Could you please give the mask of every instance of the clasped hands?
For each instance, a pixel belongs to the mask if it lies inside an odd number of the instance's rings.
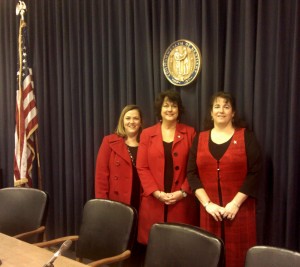
[[[175,192],[168,193],[161,191],[156,191],[153,193],[154,197],[158,199],[160,201],[167,205],[170,205],[175,204],[175,203],[183,198],[182,192],[178,190],[179,191],[173,191]]]
[[[221,220],[226,219],[233,220],[234,219],[239,209],[239,207],[235,202],[231,201],[224,207],[218,205],[212,202],[209,203],[205,208],[208,213],[217,221],[223,221]]]

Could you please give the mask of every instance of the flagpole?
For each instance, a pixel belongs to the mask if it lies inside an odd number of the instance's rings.
[[[20,120],[21,113],[20,111],[22,103],[22,66],[22,55],[21,34],[22,28],[24,25],[24,14],[26,9],[26,5],[23,1],[19,1],[16,8],[16,14],[21,16],[20,17],[19,27],[18,40],[18,48],[19,60],[18,81],[18,85],[19,91],[17,103],[17,106],[19,110],[18,114],[19,118],[19,124],[17,125],[19,135],[21,132],[21,118]],[[27,182],[22,176],[19,181],[15,181],[15,186],[23,186],[23,184]],[[18,148],[17,146],[18,153],[19,155],[21,150],[20,146],[21,146],[20,142],[18,142]],[[19,166],[21,166],[22,158],[20,157],[19,161]]]
[[[35,139],[36,152],[38,171],[38,189],[43,190],[43,184],[41,170],[40,163],[40,159],[39,148],[38,135],[36,130],[35,132],[35,136],[34,141]]]

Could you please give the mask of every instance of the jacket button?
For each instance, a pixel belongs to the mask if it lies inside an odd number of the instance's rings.
[[[114,176],[114,180],[118,180],[118,176]]]
[[[115,161],[115,165],[118,166],[120,165],[120,162],[119,161]]]
[[[175,170],[179,170],[179,166],[175,166]]]
[[[178,156],[178,153],[176,152],[175,151],[173,155],[176,157]]]

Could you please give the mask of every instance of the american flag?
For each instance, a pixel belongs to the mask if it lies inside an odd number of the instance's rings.
[[[32,168],[35,157],[34,134],[38,127],[37,108],[33,88],[34,88],[32,76],[32,70],[28,61],[29,60],[29,56],[27,36],[27,26],[22,16],[20,20],[19,34],[18,39],[18,66],[17,79],[18,83],[16,95],[16,116],[15,139],[14,175],[14,186],[21,186],[32,187]]]

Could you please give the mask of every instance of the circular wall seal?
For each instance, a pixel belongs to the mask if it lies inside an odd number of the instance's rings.
[[[187,40],[181,39],[171,44],[167,49],[164,55],[162,64],[164,73],[167,79],[173,84],[177,86],[184,86],[191,83],[197,77],[200,72],[202,63],[200,50],[195,44]]]

